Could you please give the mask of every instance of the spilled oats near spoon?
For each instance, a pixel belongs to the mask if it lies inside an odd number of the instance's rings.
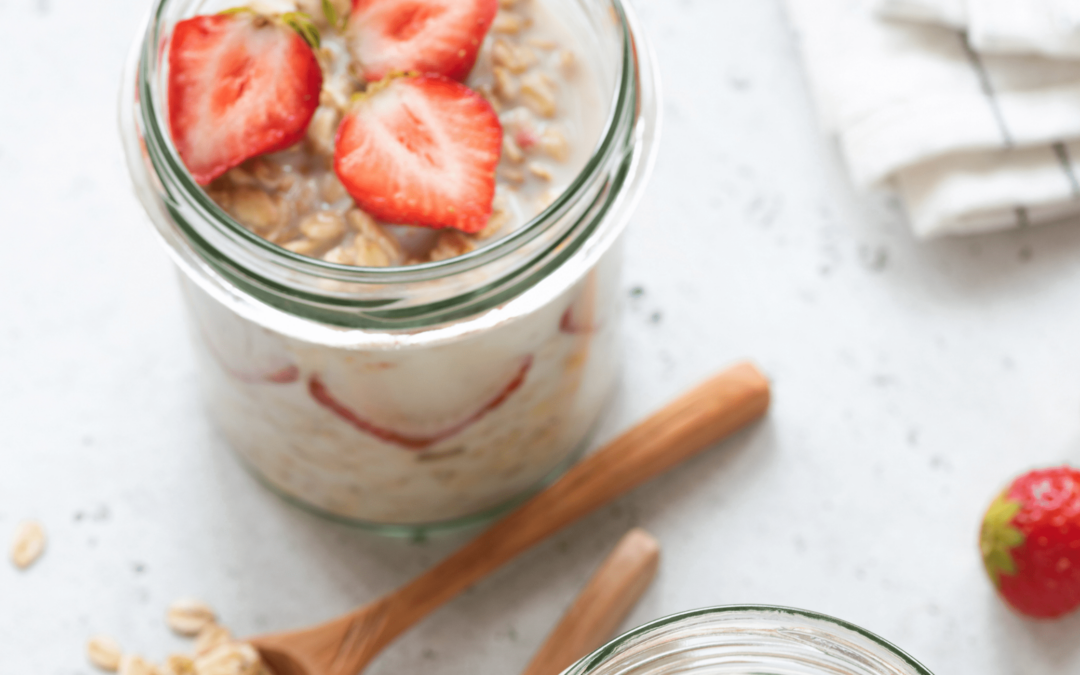
[[[171,654],[160,667],[137,653],[124,653],[116,641],[106,636],[97,636],[88,641],[87,648],[87,659],[99,669],[108,672],[117,672],[121,675],[270,675],[255,649],[247,643],[234,641],[230,631],[217,623],[216,613],[207,604],[197,600],[186,598],[172,602],[166,613],[166,623],[176,634],[195,638],[192,654]]]

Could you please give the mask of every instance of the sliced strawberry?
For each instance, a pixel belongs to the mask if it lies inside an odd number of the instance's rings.
[[[502,131],[499,119],[487,101],[463,85],[436,74],[416,77],[400,77],[376,86],[343,119],[337,133],[334,166],[340,180],[360,208],[380,220],[391,223],[417,225],[436,228],[453,227],[468,233],[482,230],[491,218],[495,187],[495,170],[501,151]]]
[[[493,21],[498,9],[498,0],[353,0],[353,8],[348,21],[347,34],[349,48],[363,77],[370,81],[377,81],[394,72],[414,71],[444,75],[455,80],[464,80],[472,69],[482,42]]]
[[[169,120],[174,142],[183,161],[199,184],[205,185],[248,158],[286,148],[301,140],[319,102],[323,76],[311,47],[293,30],[250,12],[193,17],[178,23],[174,29],[169,54]]]

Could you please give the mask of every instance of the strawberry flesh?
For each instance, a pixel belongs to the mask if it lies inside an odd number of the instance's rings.
[[[334,166],[339,179],[360,208],[383,222],[441,228],[452,227],[467,233],[482,231],[491,217],[495,188],[495,171],[501,152],[502,129],[495,111],[480,95],[458,83],[436,74],[416,77],[399,77],[377,86],[343,119],[337,133]]]
[[[984,519],[982,535],[982,549],[987,569],[1004,599],[1020,613],[1037,618],[1057,618],[1080,607],[1080,472],[1070,466],[1033,471],[1018,478],[994,503]]]
[[[369,81],[377,81],[394,72],[415,72],[439,74],[460,81],[465,79],[473,67],[482,42],[493,21],[498,8],[498,0],[353,0],[353,8],[348,21],[347,36],[350,50],[363,77]]]
[[[318,104],[323,75],[311,47],[294,31],[249,12],[199,16],[179,22],[173,32],[169,55],[169,119],[172,137],[182,160],[200,185],[204,185],[251,157],[288,148],[302,139]]]

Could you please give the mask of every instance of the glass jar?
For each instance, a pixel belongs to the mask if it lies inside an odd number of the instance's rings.
[[[395,535],[463,525],[490,517],[562,472],[584,448],[618,374],[619,239],[641,193],[654,160],[659,123],[654,65],[633,12],[619,0],[548,0],[585,35],[577,51],[600,75],[608,108],[600,137],[584,168],[566,190],[527,224],[481,248],[448,260],[393,268],[354,267],[301,256],[254,235],[217,206],[184,168],[168,133],[165,94],[167,40],[176,22],[208,9],[202,0],[156,0],[129,57],[121,94],[121,133],[136,192],[179,269],[209,412],[231,445],[258,477],[285,497],[326,515]]]
[[[866,630],[837,619],[808,611],[773,606],[724,606],[691,611],[663,618],[626,633],[570,667],[563,675],[667,675],[673,673],[701,675],[932,675],[927,669],[895,646]]]

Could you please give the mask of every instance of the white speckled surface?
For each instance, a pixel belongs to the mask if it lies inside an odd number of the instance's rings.
[[[1054,675],[1080,672],[1080,615],[1055,623],[1025,623],[1002,608],[982,575],[974,541],[982,508],[1011,475],[1030,465],[1080,459],[1080,223],[959,241],[915,244],[892,203],[852,193],[832,147],[818,135],[792,41],[776,0],[638,0],[664,77],[667,124],[657,171],[629,237],[625,330],[631,342],[622,392],[606,428],[609,436],[729,361],[752,355],[775,379],[776,402],[769,421],[566,531],[452,603],[398,643],[368,670],[373,675],[421,671],[455,675],[517,672],[603,555],[629,526],[639,523],[660,537],[665,553],[660,575],[629,623],[707,604],[757,602],[795,605],[844,617],[899,643],[939,675]],[[118,72],[146,1],[0,0],[0,218],[6,235],[0,248],[0,541],[25,517],[40,517],[52,537],[45,558],[26,574],[0,563],[0,674],[89,675],[82,648],[87,636],[101,631],[158,659],[178,644],[161,623],[166,602],[183,593],[206,598],[240,634],[321,620],[393,588],[431,565],[459,542],[416,545],[379,540],[299,512],[270,495],[243,472],[202,416],[172,271],[130,193],[114,123]]]

